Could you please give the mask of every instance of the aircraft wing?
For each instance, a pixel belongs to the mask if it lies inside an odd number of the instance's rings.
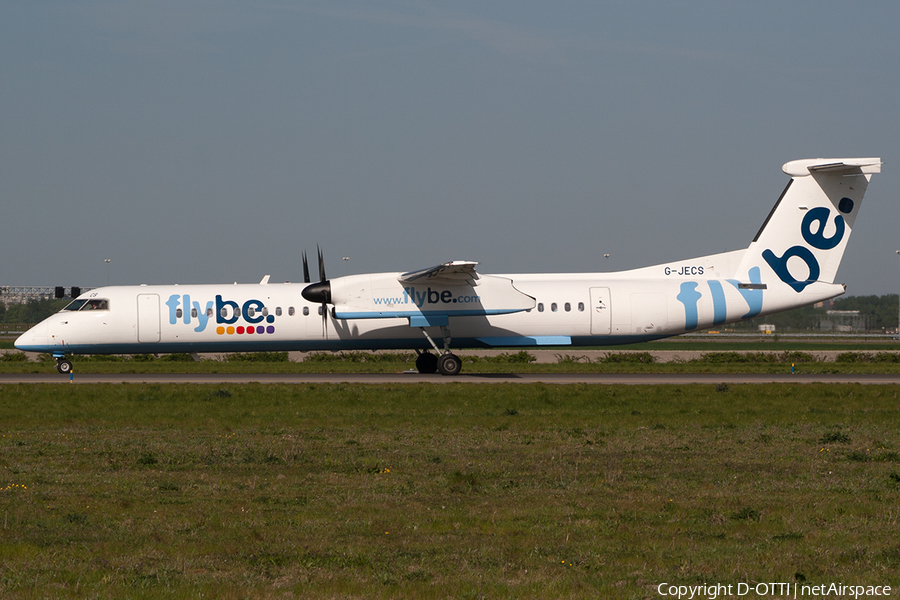
[[[330,281],[334,317],[341,319],[410,318],[413,327],[424,321],[431,325],[446,324],[450,316],[476,316],[504,314],[528,310],[536,306],[535,298],[517,289],[508,277],[478,274],[475,269],[478,263],[471,261],[452,261],[429,268],[405,273],[386,273],[340,277]]]
[[[475,286],[479,277],[475,269],[478,263],[470,261],[451,261],[430,268],[404,273],[397,277],[399,281],[405,283],[430,282],[447,285],[466,285]]]

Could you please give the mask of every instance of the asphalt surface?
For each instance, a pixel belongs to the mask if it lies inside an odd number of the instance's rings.
[[[162,383],[218,384],[277,383],[301,384],[308,383],[400,384],[429,383],[451,384],[455,383],[482,384],[512,383],[645,385],[712,384],[832,383],[879,384],[900,384],[900,374],[874,374],[851,375],[829,374],[804,375],[800,374],[564,374],[463,374],[452,377],[411,373],[381,374],[75,374],[72,378],[55,373],[37,374],[0,374],[0,384],[33,384]]]

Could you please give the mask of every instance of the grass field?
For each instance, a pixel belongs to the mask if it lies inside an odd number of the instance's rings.
[[[890,585],[900,588],[900,410],[896,386],[847,385],[689,386],[400,385],[392,386],[316,385],[179,386],[126,384],[94,386],[0,385],[0,595],[4,598],[654,598],[660,583],[679,585],[796,582],[807,584]]]
[[[900,372],[900,353],[884,351],[848,351],[839,353],[834,360],[821,360],[808,352],[794,351],[759,352],[709,351],[692,358],[660,363],[648,352],[620,352],[599,353],[593,358],[575,352],[570,354],[563,351],[554,355],[555,363],[534,363],[535,357],[527,351],[508,351],[496,356],[461,355],[465,373],[753,373],[851,374],[887,374]],[[77,356],[73,358],[75,372],[82,374],[111,373],[396,373],[414,368],[415,354],[411,352],[373,353],[369,352],[313,353],[301,361],[288,360],[288,353],[266,353],[231,354],[218,359],[205,359],[196,363],[189,355]],[[29,361],[22,352],[0,353],[0,373],[53,373],[56,365],[50,355],[43,355],[43,360]]]

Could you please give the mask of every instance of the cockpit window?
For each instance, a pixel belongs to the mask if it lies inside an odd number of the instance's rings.
[[[108,310],[108,299],[89,299],[81,309],[82,311],[89,310]]]
[[[73,301],[62,310],[68,311],[77,311],[100,310],[108,310],[109,308],[107,299],[96,299],[79,299]]]
[[[83,299],[78,300],[74,300],[66,306],[63,310],[70,311],[77,311],[88,301]]]

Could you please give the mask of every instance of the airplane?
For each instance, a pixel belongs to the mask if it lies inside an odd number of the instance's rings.
[[[473,261],[451,261],[423,270],[326,277],[322,250],[318,251],[319,281],[311,282],[305,250],[302,256],[304,283],[273,284],[267,275],[259,284],[110,286],[85,291],[59,312],[24,332],[14,343],[19,350],[53,354],[59,373],[70,373],[73,367],[68,355],[96,354],[248,352],[257,351],[328,351],[370,349],[415,349],[418,372],[458,375],[463,363],[450,348],[470,348],[609,345],[649,341],[719,326],[819,302],[844,294],[846,285],[833,283],[871,175],[881,172],[881,158],[800,159],[784,164],[783,171],[792,178],[748,248],[620,272],[484,275]]]

